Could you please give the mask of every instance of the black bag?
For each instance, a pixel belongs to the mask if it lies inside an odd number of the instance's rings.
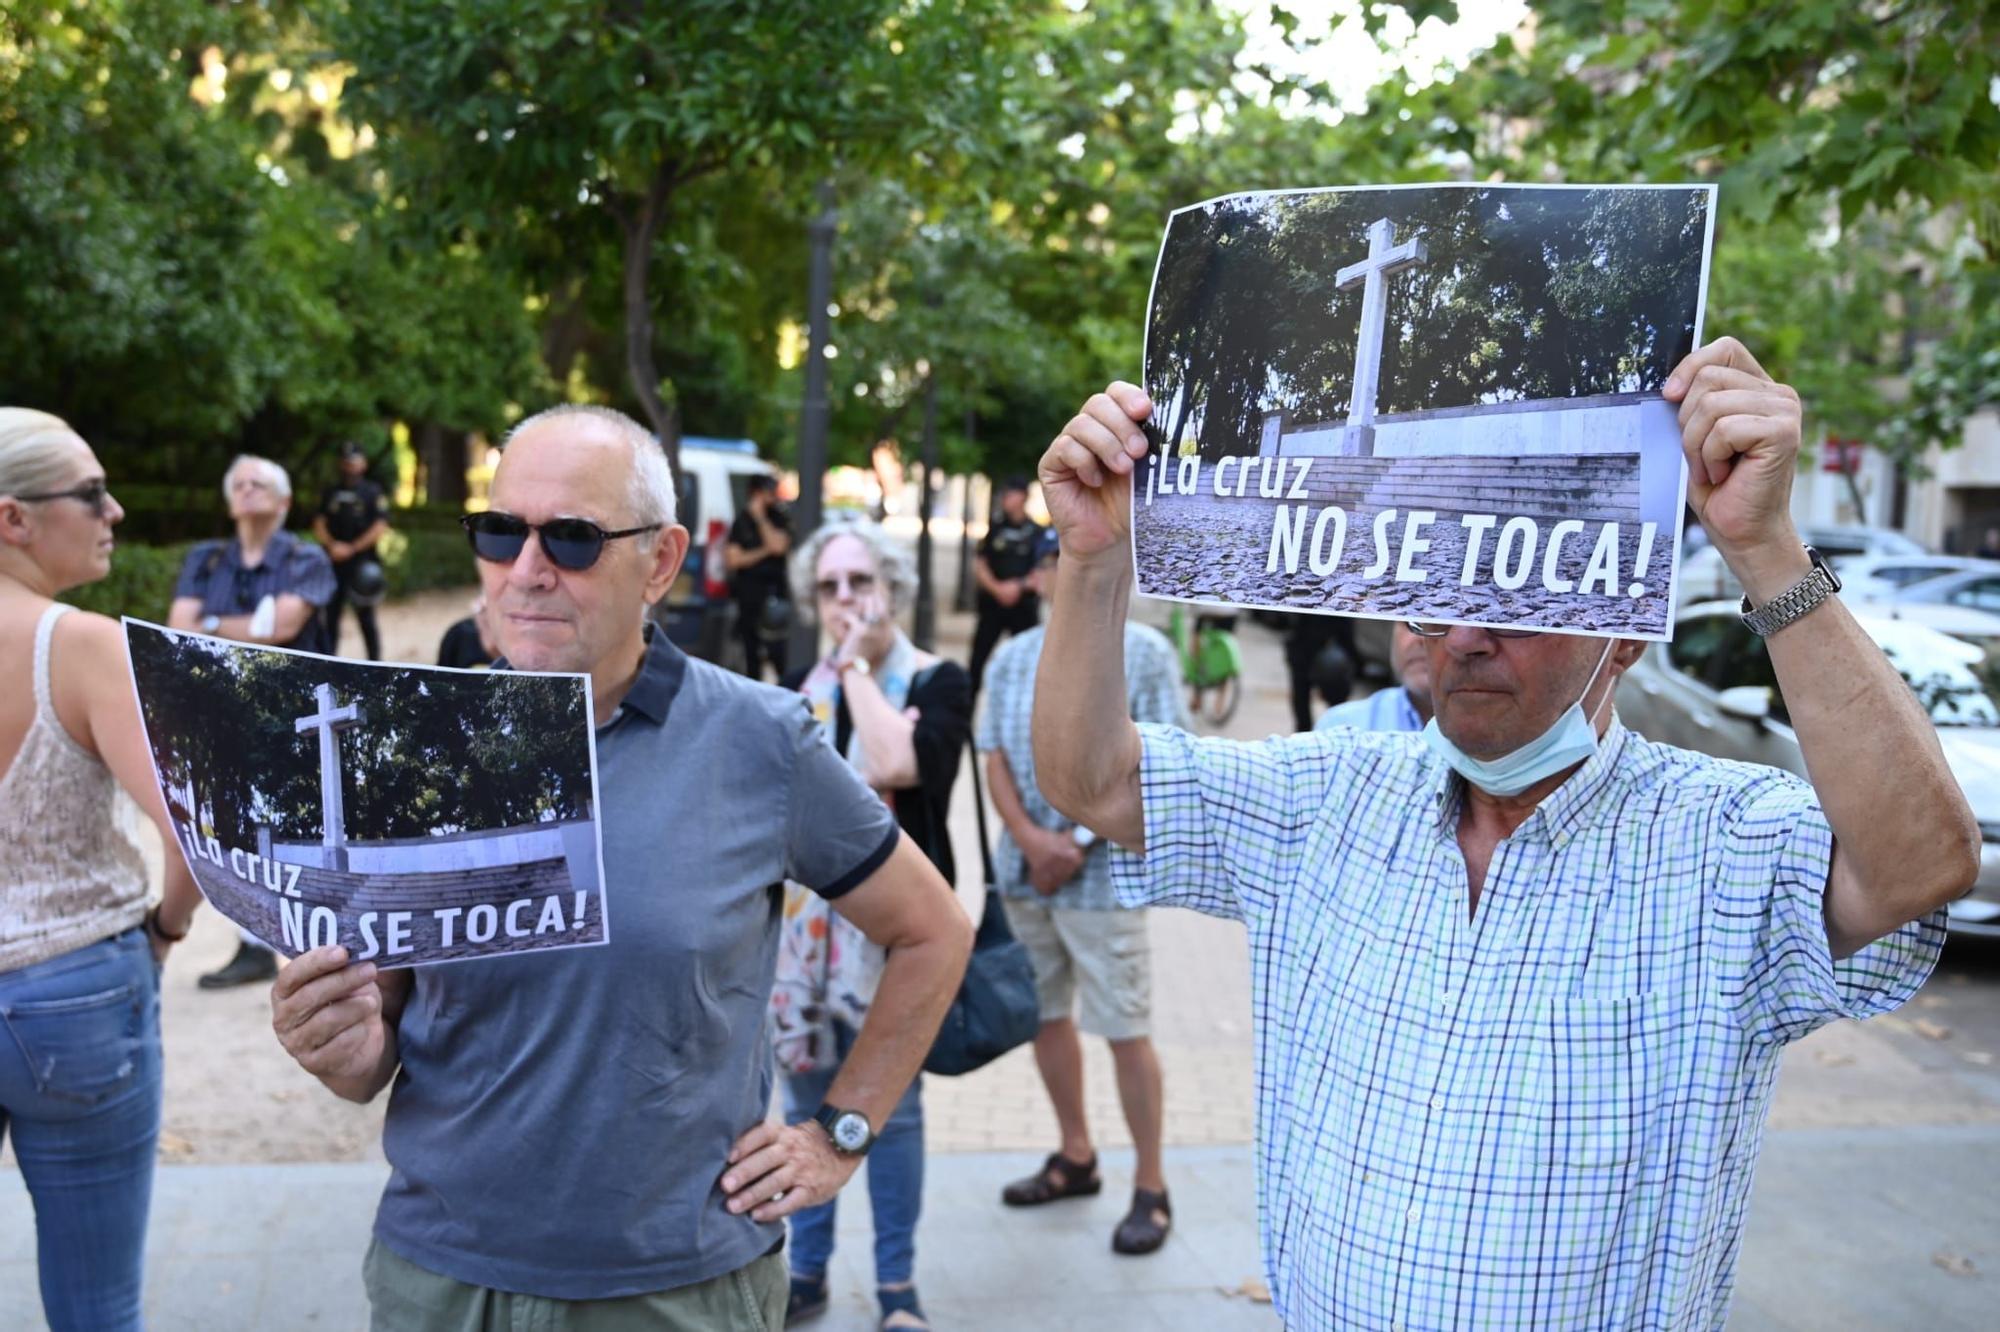
[[[793,625],[793,604],[790,599],[774,594],[766,597],[759,610],[757,630],[761,638],[768,642],[782,642],[789,638]]]
[[[924,1064],[924,1072],[953,1077],[975,1070],[1034,1038],[1040,1025],[1040,1008],[1031,959],[1009,928],[995,878],[987,837],[978,753],[974,749],[971,762],[985,890],[983,911],[965,977]]]

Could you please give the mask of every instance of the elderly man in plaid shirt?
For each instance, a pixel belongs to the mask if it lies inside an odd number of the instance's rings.
[[[1788,517],[1801,407],[1735,340],[1720,339],[1680,363],[1663,390],[1679,406],[1692,507],[1746,589],[1813,780],[1653,744],[1622,729],[1609,703],[1643,643],[1426,625],[1435,719],[1422,736],[1341,730],[1244,745],[1130,723],[1115,662],[1132,577],[1128,499],[1151,405],[1138,388],[1116,383],[1089,401],[1046,452],[1039,473],[1065,551],[1036,694],[1034,745],[1041,786],[1056,807],[1118,845],[1113,872],[1126,902],[1190,906],[1244,920],[1252,948],[1258,1068],[1260,1222],[1278,1312],[1292,1328],[1720,1329],[1725,1321],[1756,1154],[1782,1047],[1831,1019],[1879,1014],[1905,1001],[1927,977],[1943,939],[1943,907],[1974,881],[1980,834],[1923,711],[1846,609]]]

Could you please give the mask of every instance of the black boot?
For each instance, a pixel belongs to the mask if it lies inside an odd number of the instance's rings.
[[[278,969],[275,954],[270,950],[259,945],[243,942],[234,958],[224,966],[199,978],[198,985],[205,989],[220,989],[248,983],[274,979]]]

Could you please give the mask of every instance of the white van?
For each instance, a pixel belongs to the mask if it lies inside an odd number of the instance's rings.
[[[736,605],[730,593],[723,548],[736,515],[745,506],[751,476],[776,476],[778,469],[758,456],[755,442],[745,439],[730,440],[685,435],[680,442],[681,473],[677,478],[679,521],[692,534],[690,552],[674,585],[653,615],[675,642],[690,654],[741,671],[744,666],[742,649],[735,632]]]

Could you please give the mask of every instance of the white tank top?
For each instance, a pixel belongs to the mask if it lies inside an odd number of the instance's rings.
[[[51,637],[56,623],[72,607],[53,603],[37,623],[33,667],[36,713],[17,755],[0,780],[0,972],[12,971],[61,955],[133,927],[144,919],[148,881],[143,858],[116,816],[117,783],[105,765],[75,742],[57,718],[50,688]],[[122,663],[103,668],[123,670]]]

